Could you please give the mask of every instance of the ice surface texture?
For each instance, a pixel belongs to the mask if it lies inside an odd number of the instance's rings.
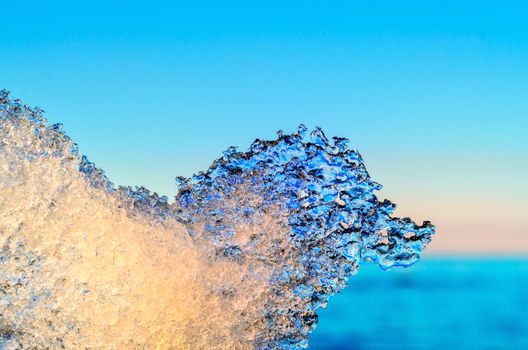
[[[370,179],[359,153],[348,148],[346,138],[328,140],[319,128],[309,133],[303,125],[293,134],[280,133],[274,141],[256,140],[246,153],[230,148],[209,169],[190,178],[177,178],[179,190],[173,203],[142,187],[115,187],[97,167],[78,152],[77,146],[62,130],[61,124],[49,125],[38,108],[32,109],[10,98],[4,90],[0,95],[0,349],[36,348],[173,349],[297,349],[307,347],[309,334],[317,324],[317,309],[325,306],[329,298],[343,288],[362,262],[369,260],[386,269],[396,266],[409,266],[416,263],[435,229],[428,221],[419,226],[407,218],[391,217],[395,205],[388,201],[379,202],[374,192],[382,187]]]

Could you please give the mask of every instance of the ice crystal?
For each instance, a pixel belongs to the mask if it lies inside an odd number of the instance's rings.
[[[371,179],[359,153],[348,148],[348,140],[341,138],[328,139],[320,128],[310,132],[302,125],[292,134],[279,133],[274,141],[256,140],[245,153],[231,147],[205,171],[188,178],[177,177],[179,190],[173,203],[143,187],[115,187],[100,169],[79,153],[77,145],[65,134],[60,124],[49,125],[39,108],[31,109],[2,91],[0,95],[0,318],[0,348],[72,348],[295,349],[307,347],[309,334],[317,325],[317,310],[325,306],[331,296],[340,291],[364,261],[372,261],[385,270],[395,266],[407,267],[416,263],[435,229],[428,221],[419,226],[407,218],[392,217],[395,205],[386,200],[380,202],[374,193],[382,187]]]

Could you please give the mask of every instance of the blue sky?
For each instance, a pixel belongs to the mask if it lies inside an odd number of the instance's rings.
[[[2,3],[0,26],[0,85],[28,104],[44,107],[51,122],[63,122],[68,133],[79,143],[81,151],[105,170],[117,184],[141,184],[167,195],[175,194],[174,177],[204,169],[230,145],[245,147],[255,138],[273,138],[276,130],[292,131],[301,123],[322,126],[329,135],[347,136],[364,157],[373,178],[385,185],[384,195],[400,204],[400,214],[435,221],[443,233],[432,248],[441,251],[471,250],[476,240],[479,251],[528,251],[524,203],[528,190],[528,20],[528,5],[521,1],[500,2],[344,1],[239,2],[115,1],[22,1]]]

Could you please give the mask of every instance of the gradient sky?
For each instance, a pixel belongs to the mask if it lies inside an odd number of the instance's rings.
[[[2,3],[0,25],[0,85],[28,104],[44,107],[51,122],[63,122],[68,133],[79,143],[82,152],[104,169],[115,183],[128,185],[141,184],[170,197],[175,194],[174,177],[204,169],[231,144],[245,148],[256,138],[273,138],[276,130],[294,131],[299,123],[323,127],[329,136],[337,135],[351,138],[351,145],[362,153],[372,177],[385,186],[381,195],[398,203],[398,215],[433,221],[439,230],[428,252],[439,254],[466,253],[528,253],[528,182],[528,5],[523,1],[360,1],[272,1],[261,2],[93,1],[11,1]]]

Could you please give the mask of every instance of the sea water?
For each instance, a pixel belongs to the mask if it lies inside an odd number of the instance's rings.
[[[310,338],[310,348],[316,350],[438,349],[528,349],[528,257],[426,257],[411,269],[394,269],[383,273],[373,266],[364,266],[358,274],[349,281],[349,286],[340,294],[333,297],[326,309],[320,311],[320,323]]]

